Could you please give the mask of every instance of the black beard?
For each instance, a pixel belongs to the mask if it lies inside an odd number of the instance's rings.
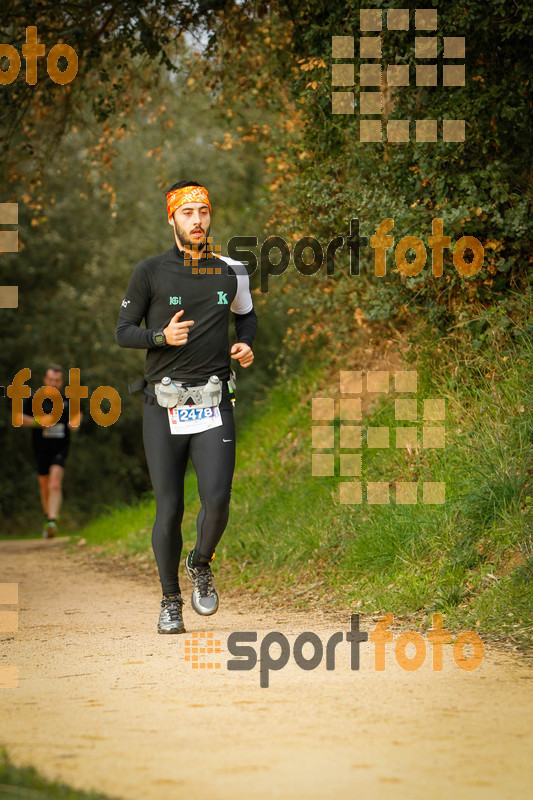
[[[206,239],[203,243],[198,242],[194,242],[189,238],[185,238],[180,232],[175,225],[175,230],[176,236],[180,243],[183,248],[192,249],[197,249],[199,252],[205,250],[207,243],[207,236],[209,235],[210,227],[205,234]]]

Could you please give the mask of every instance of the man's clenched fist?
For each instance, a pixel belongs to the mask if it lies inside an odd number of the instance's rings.
[[[247,367],[251,365],[254,359],[254,355],[252,349],[245,343],[240,342],[233,345],[231,349],[231,357],[239,361],[240,365],[243,367]]]

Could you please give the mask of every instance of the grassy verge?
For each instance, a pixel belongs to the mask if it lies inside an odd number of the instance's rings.
[[[335,418],[335,477],[311,476],[311,397],[331,395],[331,365],[318,365],[273,388],[239,437],[238,465],[234,485],[230,525],[217,552],[217,565],[223,569],[225,583],[273,595],[288,591],[294,603],[310,606],[325,596],[365,613],[391,612],[398,616],[417,616],[424,625],[435,611],[443,613],[449,626],[474,628],[489,637],[510,639],[525,647],[531,643],[533,596],[532,504],[533,420],[531,399],[533,352],[523,299],[518,299],[513,319],[493,309],[453,331],[435,347],[435,332],[422,326],[410,348],[408,369],[417,371],[418,383],[416,397],[417,420],[396,421],[393,391],[374,403],[363,419],[362,477],[340,477],[339,418]],[[97,545],[112,553],[149,554],[154,505],[147,500],[136,508],[119,509],[93,522],[80,533],[90,545]],[[446,420],[426,424],[430,427],[446,426],[444,447],[424,448],[423,400],[445,399]],[[197,502],[194,474],[188,474],[186,484],[186,512],[183,529],[187,547],[194,545]],[[346,505],[339,500],[339,484],[347,480],[363,481],[362,503]],[[366,482],[387,482],[391,485],[389,504],[366,503]],[[371,449],[366,446],[365,427],[389,428],[391,446]],[[423,503],[421,483],[445,482],[446,498],[443,504]],[[417,504],[395,503],[396,482],[419,482]],[[396,427],[416,428],[418,447],[396,447]]]
[[[0,752],[0,800],[13,800],[17,798],[21,800],[111,800],[105,795],[98,793],[77,791],[63,784],[48,781],[39,775],[37,771],[31,767],[16,768],[9,760],[4,750]]]

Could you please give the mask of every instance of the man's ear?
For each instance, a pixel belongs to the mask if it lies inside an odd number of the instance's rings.
[[[170,224],[173,228],[173,217],[170,217],[168,220],[169,226]]]

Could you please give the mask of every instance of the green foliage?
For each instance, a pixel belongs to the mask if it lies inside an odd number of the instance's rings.
[[[0,265],[0,285],[19,284],[19,309],[2,309],[3,324],[10,333],[10,346],[0,353],[1,385],[8,385],[17,371],[26,366],[32,369],[31,388],[39,389],[46,364],[54,362],[81,369],[81,381],[91,393],[99,386],[113,386],[123,399],[121,417],[112,427],[102,428],[91,419],[88,400],[82,400],[83,423],[79,432],[71,438],[71,452],[65,476],[66,500],[62,524],[68,528],[80,516],[97,513],[108,505],[138,498],[150,488],[143,450],[140,419],[143,410],[140,395],[129,396],[127,384],[143,375],[145,352],[121,349],[115,344],[114,335],[120,305],[133,267],[142,259],[172,247],[172,232],[167,222],[164,189],[184,176],[207,183],[213,204],[212,233],[224,252],[230,236],[259,217],[258,195],[263,169],[252,144],[243,145],[236,160],[233,153],[215,147],[212,142],[223,137],[223,126],[204,93],[188,93],[185,76],[178,78],[154,69],[150,106],[141,106],[128,121],[128,131],[120,133],[121,117],[109,118],[108,135],[113,156],[104,168],[95,152],[102,144],[102,129],[92,127],[90,111],[86,109],[85,124],[68,132],[42,176],[40,185],[30,192],[25,177],[13,188],[20,201],[18,254],[2,254]],[[10,467],[0,490],[0,507],[14,529],[25,529],[41,518],[29,431],[11,426],[11,402],[5,400],[0,410],[0,456]],[[181,113],[186,101],[188,114]]]
[[[221,8],[220,0],[180,3],[169,0],[125,0],[110,4],[104,0],[72,6],[52,0],[3,0],[0,21],[0,42],[11,45],[21,54],[28,26],[37,26],[38,41],[45,46],[45,55],[57,42],[64,42],[74,49],[78,58],[78,75],[67,85],[57,85],[47,74],[46,57],[38,57],[37,84],[29,85],[25,79],[25,60],[21,57],[22,69],[14,82],[0,86],[3,110],[0,126],[1,177],[17,180],[23,168],[39,170],[44,161],[53,157],[57,142],[79,118],[77,109],[89,107],[94,120],[100,125],[117,112],[130,113],[139,103],[139,91],[146,96],[152,84],[146,75],[158,65],[179,73],[184,65],[176,57],[182,35],[188,30],[205,32],[213,27],[215,15]]]
[[[434,611],[444,612],[449,626],[478,628],[484,636],[510,639],[528,646],[532,628],[533,504],[533,422],[531,414],[533,347],[526,331],[529,307],[522,297],[515,297],[507,315],[487,311],[492,333],[481,350],[474,350],[459,328],[436,346],[432,329],[421,323],[411,338],[407,368],[418,370],[418,397],[443,397],[446,401],[446,445],[444,449],[363,449],[363,481],[445,481],[447,501],[442,505],[395,505],[342,505],[338,498],[340,477],[311,477],[310,398],[331,395],[331,385],[337,384],[337,367],[346,368],[346,357],[333,362],[327,351],[280,382],[240,433],[230,523],[216,554],[223,581],[279,597],[280,592],[289,591],[293,603],[305,605],[331,591],[335,601],[368,613],[392,612],[397,616],[407,614],[429,619]],[[138,552],[130,510],[124,522],[105,517],[82,532],[90,544],[107,540],[114,550]],[[186,546],[193,546],[198,505],[194,475],[188,475],[184,535]],[[394,404],[389,397],[364,414],[363,425],[396,427]],[[352,345],[352,352],[361,357],[361,347]],[[145,525],[147,507],[139,508]],[[145,532],[146,554],[151,550]],[[343,352],[350,352],[346,339]]]
[[[442,35],[466,37],[466,82],[464,87],[415,87],[414,16],[415,2],[376,3],[379,8],[411,8],[410,31],[383,31],[383,62],[410,65],[411,86],[385,89],[384,130],[388,119],[411,119],[411,142],[400,144],[359,142],[358,115],[334,115],[331,111],[331,36],[348,35],[355,37],[355,56],[358,66],[359,10],[367,4],[352,0],[331,5],[319,0],[310,0],[295,7],[283,2],[271,4],[268,13],[257,10],[256,24],[244,26],[247,49],[263,53],[256,79],[270,75],[274,89],[255,98],[260,108],[278,108],[283,99],[282,121],[263,140],[274,180],[271,226],[280,234],[308,234],[327,242],[337,234],[347,235],[349,219],[360,218],[362,235],[371,236],[382,219],[393,218],[395,244],[406,235],[420,236],[428,251],[427,267],[415,278],[407,278],[394,269],[392,250],[388,255],[388,278],[374,278],[370,249],[363,250],[363,272],[370,289],[365,311],[371,320],[404,316],[406,309],[423,308],[431,321],[445,327],[463,303],[491,304],[502,292],[524,285],[532,241],[530,216],[531,184],[530,35],[533,12],[528,5],[510,7],[499,0],[463,3],[458,0],[438,7],[439,61],[442,65]],[[483,269],[473,277],[465,278],[454,269],[450,251],[445,251],[444,277],[432,277],[427,242],[433,218],[441,218],[452,247],[464,235],[477,237],[486,250]],[[433,143],[414,142],[415,119],[439,119],[439,142]],[[440,123],[444,119],[466,119],[466,142],[443,143]],[[225,96],[229,96],[236,83],[245,87],[250,79],[246,60],[226,73]],[[293,30],[292,43],[272,44],[270,31],[279,32],[276,21]],[[283,169],[284,181],[277,177]]]
[[[38,798],[42,800],[112,800],[100,793],[78,791],[58,782],[52,782],[45,779],[32,767],[17,767],[12,764],[4,750],[0,750],[0,798],[8,800],[14,797],[22,798],[22,800],[34,800]]]
[[[375,277],[372,250],[363,248],[361,275],[348,274],[348,249],[339,250],[335,276],[302,277],[293,269],[272,280],[269,296],[255,295],[262,324],[253,372],[247,370],[239,387],[256,405],[245,416],[231,530],[223,541],[222,560],[235,581],[277,591],[283,586],[312,582],[363,609],[427,614],[439,608],[456,620],[523,639],[531,586],[531,425],[530,406],[531,322],[526,319],[531,245],[530,33],[533,9],[493,0],[439,4],[439,35],[466,37],[466,86],[414,87],[413,0],[376,3],[376,8],[411,8],[410,32],[383,31],[383,60],[389,64],[410,64],[411,86],[385,91],[384,127],[388,119],[467,119],[465,143],[425,143],[360,143],[356,116],[331,114],[331,36],[354,35],[357,62],[361,2],[225,2],[96,4],[73,25],[62,6],[39,2],[21,5],[17,0],[6,5],[3,41],[22,42],[24,24],[37,24],[42,41],[64,39],[79,48],[81,71],[71,88],[56,87],[47,80],[32,88],[21,81],[2,90],[7,112],[3,138],[12,155],[1,166],[21,207],[21,254],[2,258],[3,284],[20,283],[21,308],[3,312],[7,329],[16,331],[11,349],[0,356],[6,384],[20,366],[31,366],[36,378],[49,359],[79,366],[90,389],[113,382],[124,399],[121,420],[108,430],[87,420],[75,441],[65,489],[84,512],[143,495],[148,487],[139,433],[139,401],[126,397],[126,383],[142,370],[143,353],[118,351],[112,341],[118,305],[134,263],[169,246],[160,190],[185,173],[208,184],[217,209],[216,236],[222,243],[234,234],[279,234],[293,242],[307,233],[325,244],[338,234],[346,236],[350,219],[359,218],[363,237],[372,235],[381,219],[394,218],[394,240],[416,234],[427,244],[433,218],[441,218],[453,244],[464,235],[476,236],[486,249],[483,269],[471,279],[458,275],[446,250],[443,277],[431,276],[429,262],[416,278],[400,275],[389,249],[387,275]],[[313,479],[309,474],[308,400],[342,364],[365,369],[388,345],[399,350],[410,327],[410,350],[425,396],[446,396],[451,436],[444,452],[415,452],[409,460],[400,449],[368,455],[368,476],[404,479],[413,473],[447,480],[446,506],[345,507],[336,502],[337,478]],[[12,428],[3,416],[0,454],[11,470],[1,489],[3,509],[19,521],[33,479],[27,435]],[[138,526],[127,512],[112,512],[86,531],[89,542],[101,543],[114,536],[116,547],[140,554],[149,550],[150,499],[145,501]],[[188,475],[186,530],[191,545],[194,538],[194,476]],[[382,426],[395,424],[390,406],[375,406],[367,418]],[[194,57],[173,39],[187,29],[199,34]],[[269,178],[265,187],[256,147],[261,146]]]

